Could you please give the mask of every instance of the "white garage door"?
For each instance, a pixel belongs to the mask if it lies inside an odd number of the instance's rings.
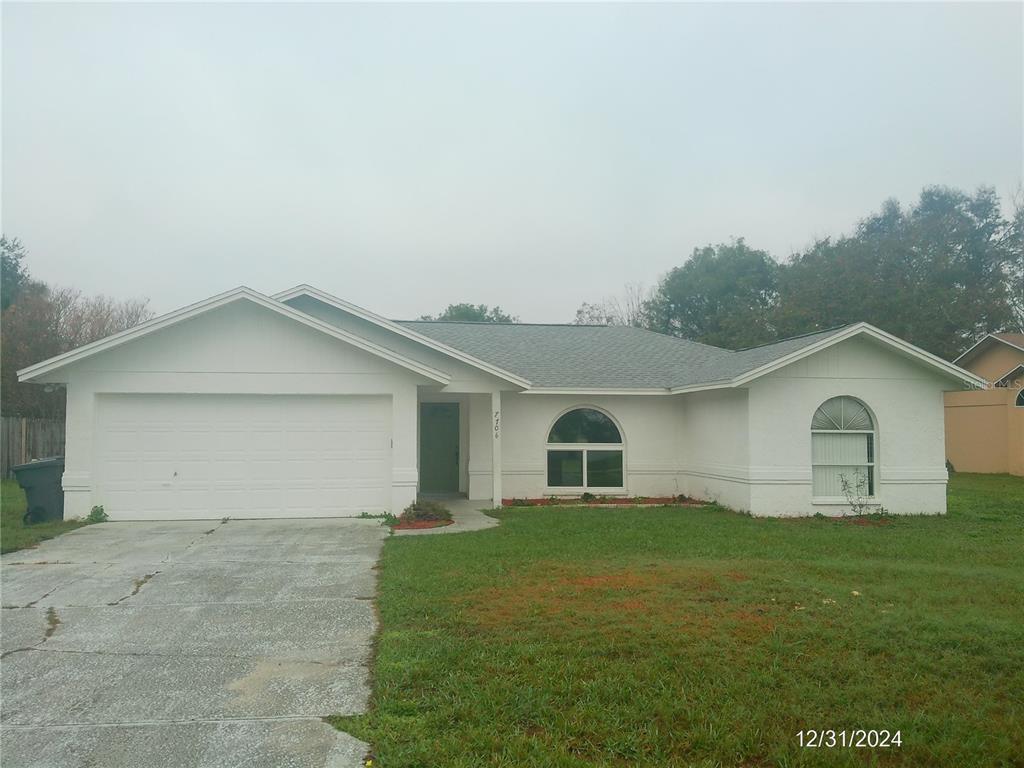
[[[101,395],[97,402],[95,498],[114,519],[183,519],[235,517],[300,517],[349,515],[364,511],[379,512],[390,508],[390,397],[269,396],[188,394],[184,395]]]

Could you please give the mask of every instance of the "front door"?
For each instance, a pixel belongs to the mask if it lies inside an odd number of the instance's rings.
[[[457,493],[459,489],[459,403],[420,403],[420,491],[426,493]]]

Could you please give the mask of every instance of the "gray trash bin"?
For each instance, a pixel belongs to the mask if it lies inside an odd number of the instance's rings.
[[[62,478],[65,462],[64,457],[51,457],[11,467],[17,481],[24,490],[27,498],[27,510],[24,516],[24,522],[31,523],[63,520],[64,510],[64,500],[62,486]]]

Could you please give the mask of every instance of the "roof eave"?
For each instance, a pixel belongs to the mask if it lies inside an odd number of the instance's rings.
[[[705,391],[716,389],[729,388],[735,386],[732,380],[718,380],[714,381],[690,385],[683,385],[670,388],[669,393],[674,395]]]
[[[978,388],[985,388],[989,385],[986,380],[939,357],[867,323],[856,323],[816,342],[742,374],[732,380],[731,386],[741,386],[781,368],[840,342],[859,335],[868,335],[938,370],[949,377]]]
[[[669,395],[673,392],[668,388],[634,388],[622,387],[618,388],[584,387],[533,387],[526,390],[521,394],[538,395],[606,396],[611,395],[627,395],[656,396]]]
[[[389,361],[443,385],[451,383],[451,377],[446,373],[423,364],[317,319],[246,287],[242,286],[152,319],[142,324],[24,368],[17,372],[19,381],[26,382],[136,339],[238,300],[247,300]]]
[[[283,303],[290,299],[303,295],[307,295],[399,335],[454,358],[469,365],[524,389],[529,389],[533,386],[529,380],[475,357],[455,348],[404,327],[397,323],[307,284],[302,284],[269,296],[274,300]]]

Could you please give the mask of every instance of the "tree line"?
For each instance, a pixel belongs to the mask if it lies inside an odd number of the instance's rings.
[[[117,300],[106,296],[87,296],[74,289],[48,285],[32,278],[26,264],[26,250],[19,240],[0,236],[0,294],[2,334],[0,349],[0,381],[3,415],[36,418],[62,418],[65,410],[65,393],[63,388],[47,388],[17,381],[17,370],[139,324],[153,316],[146,299]]]
[[[996,191],[986,186],[971,194],[945,187],[926,187],[914,203],[905,207],[892,199],[861,221],[850,235],[817,240],[809,248],[780,262],[741,239],[694,249],[691,258],[665,275],[653,290],[646,293],[631,284],[621,297],[581,305],[575,322],[630,324],[735,350],[864,320],[946,359],[952,359],[987,332],[1024,331],[1024,209],[1018,196],[1010,216],[1004,216]]]

